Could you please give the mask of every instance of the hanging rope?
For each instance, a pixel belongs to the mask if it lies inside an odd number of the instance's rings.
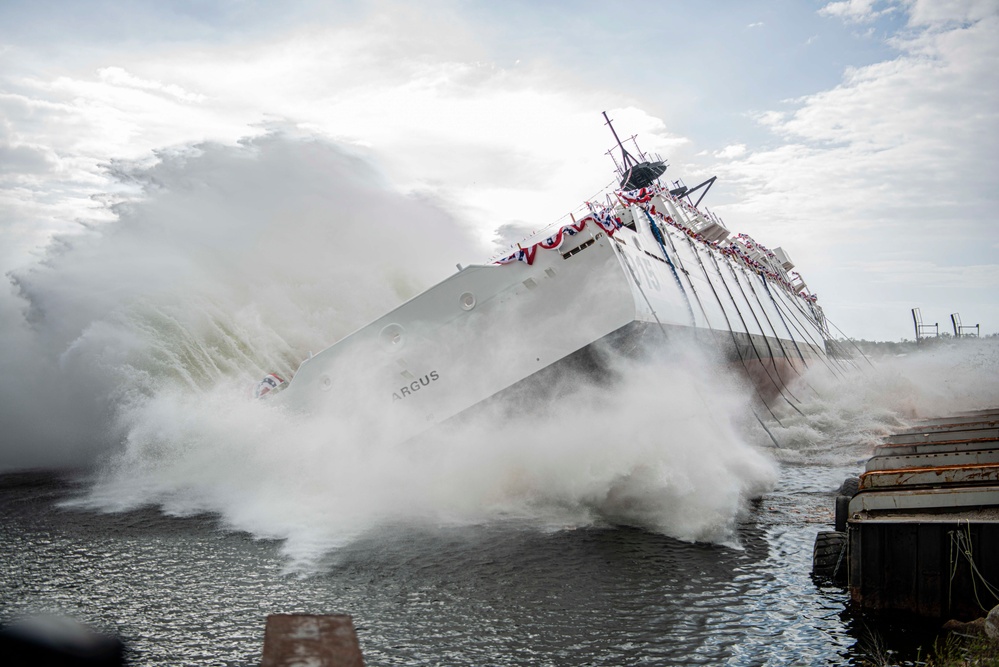
[[[627,258],[623,257],[623,261],[632,277],[635,284],[638,288],[649,309],[665,338],[668,340],[669,337],[664,326],[660,320],[651,303],[644,291],[639,280]],[[624,253],[615,243],[611,245],[623,256]]]
[[[839,370],[832,365],[832,361],[825,352],[824,342],[820,344],[810,333],[808,329],[802,326],[798,318],[794,317],[794,313],[788,307],[787,318],[802,338],[803,342],[808,342],[814,348],[822,349],[823,354],[815,355],[820,358],[830,372],[836,377],[840,379],[845,379],[844,369],[840,368]],[[782,300],[777,300],[778,308],[781,309]],[[800,313],[807,318],[806,313]]]
[[[657,223],[647,209],[643,208],[653,234],[653,235],[662,247],[662,241],[660,237],[664,238],[668,242],[676,260],[676,264],[687,279],[687,283],[696,300],[705,322],[709,330],[714,330],[694,283],[684,265],[681,255],[673,241],[671,234]]]
[[[802,414],[798,408],[791,403],[783,393],[780,386],[771,375],[758,349],[748,326],[743,316],[736,300],[722,272],[717,259],[712,253],[710,256],[714,264],[719,277],[737,313],[745,331],[751,347],[765,374],[777,390],[779,395],[796,411],[800,414]]]
[[[795,397],[781,377],[774,358],[773,350],[769,342],[769,338],[764,331],[761,323],[747,296],[741,281],[739,280],[738,273],[733,266],[729,265],[734,279],[751,313],[759,331],[761,332],[763,340],[768,350],[768,357],[775,372],[782,392],[785,391],[793,398],[800,403],[800,400]],[[775,337],[777,333],[774,331]]]
[[[785,358],[790,365],[792,370],[800,377],[800,373],[794,364],[793,357],[789,355],[784,343],[773,324],[771,319],[763,302],[760,298],[752,280],[749,278],[748,283],[749,289],[760,308],[764,318],[770,328],[775,340],[780,348]],[[765,283],[762,272],[757,272],[756,275],[762,278]]]
[[[764,275],[760,272],[759,276],[769,297],[774,305],[779,318],[780,318],[799,357],[807,369],[808,363],[804,357],[794,337],[786,320],[785,319]]]
[[[870,359],[870,358],[865,355],[861,348],[850,338],[846,336],[847,335],[826,316],[826,321],[831,325],[846,339],[850,341],[853,346],[867,362],[872,368],[876,368]]]
[[[756,394],[772,417],[779,425],[783,426],[753,381],[746,358],[743,354],[731,322],[722,301],[709,276],[698,249],[689,237],[685,237],[696,259],[704,277],[713,294],[726,322],[726,327],[732,339],[734,348],[748,379]],[[757,414],[753,411],[754,416],[770,437],[776,446],[780,448],[779,443]]]
[[[956,530],[947,532],[950,538],[950,575],[948,589],[948,607],[951,607],[953,583],[961,556],[968,562],[972,587],[976,601],[981,609],[986,612],[990,610],[991,606],[985,606],[980,599],[976,579],[983,585],[984,591],[989,593],[995,599],[999,599],[999,590],[984,578],[975,561],[972,544],[970,520],[965,519],[964,533],[960,527]]]
[[[671,270],[675,280],[685,300],[690,318],[691,322],[691,326],[696,326],[696,319],[688,296],[683,286],[676,269],[667,251],[660,231],[658,227],[652,220],[647,211],[643,210],[649,220],[650,226],[654,237],[658,243],[664,258]]]
[[[623,262],[631,275],[634,282],[646,303],[665,339],[669,341],[669,336],[663,324],[659,319],[652,305],[631,265],[623,255],[625,253],[620,248],[614,245],[618,253],[622,254],[623,258]],[[777,448],[781,448],[779,443],[760,418],[756,411],[751,408],[751,412]],[[783,425],[773,412],[763,397],[751,382],[750,384],[754,386],[754,390],[775,421],[782,426]],[[706,406],[709,405],[696,387],[693,387],[701,400]],[[734,340],[734,334],[729,326],[729,330],[732,334]],[[743,358],[743,363],[745,367],[745,361]],[[738,345],[736,348],[738,353]],[[700,264],[699,256],[698,260]]]

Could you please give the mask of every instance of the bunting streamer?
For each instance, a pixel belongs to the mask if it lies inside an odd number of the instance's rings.
[[[651,188],[640,188],[642,189],[627,191],[619,191],[618,195],[622,200],[631,205],[638,204],[643,204],[648,202],[659,192],[655,189]]]
[[[556,234],[540,242],[538,245],[545,249],[556,249],[560,247],[565,237],[570,237],[582,231],[585,227],[585,219],[566,226],[559,229]]]
[[[527,248],[521,248],[511,255],[496,261],[497,264],[508,264],[517,261],[521,261],[531,265],[533,264],[537,250],[539,244],[535,244]]]
[[[621,228],[623,224],[620,218],[614,215],[612,209],[604,208],[590,216],[611,238],[617,230]]]
[[[776,255],[766,247],[755,241],[749,236],[743,233],[739,233],[736,238],[741,239],[746,246],[751,250],[759,251],[771,259],[777,261]]]
[[[526,248],[520,248],[512,254],[493,262],[501,265],[521,261],[533,266],[538,247],[550,250],[558,249],[567,237],[571,237],[584,230],[587,222],[591,221],[598,225],[608,236],[612,236],[622,225],[621,219],[613,214],[613,209],[603,208],[571,224],[563,226],[553,235]]]

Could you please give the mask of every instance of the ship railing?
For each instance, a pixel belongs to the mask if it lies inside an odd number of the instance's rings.
[[[792,283],[792,279],[789,274],[789,273],[781,263],[776,266],[777,273],[782,277],[782,282],[791,285]]]
[[[784,271],[789,271],[794,268],[794,264],[785,250],[781,247],[777,247],[772,250],[779,264]]]
[[[730,233],[719,217],[708,211],[702,211],[698,209],[681,199],[673,197],[666,198],[662,193],[652,198],[652,203],[657,211],[668,211],[672,219],[681,226],[695,233],[708,241],[722,241],[728,237]]]
[[[823,308],[812,301],[806,301],[825,340],[831,338],[831,334],[828,327]]]
[[[784,266],[784,264],[776,254],[772,251],[766,255],[763,261],[770,270],[775,274],[782,277],[785,281],[788,279]]]
[[[736,236],[732,242],[738,245],[742,253],[754,261],[760,263],[766,258],[764,254],[750,243],[740,236]]]
[[[697,216],[694,231],[700,234],[709,241],[715,241],[720,242],[728,238],[731,234],[719,217],[705,208],[705,212]]]

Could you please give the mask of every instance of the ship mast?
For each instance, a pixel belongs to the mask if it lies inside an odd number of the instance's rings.
[[[622,161],[623,166],[622,171],[628,170],[639,162],[626,150],[618,136],[611,120],[607,115],[606,111],[602,112],[602,114],[605,119],[605,123],[610,129],[621,151]]]
[[[633,190],[647,187],[657,180],[665,171],[667,166],[663,160],[650,161],[639,151],[643,161],[639,161],[626,150],[616,132],[610,119],[604,110],[605,124],[609,127],[621,151],[622,165],[618,165],[615,159],[615,163],[622,178],[619,186],[625,190]]]

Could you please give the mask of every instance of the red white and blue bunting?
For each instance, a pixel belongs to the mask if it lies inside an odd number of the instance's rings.
[[[599,210],[595,210],[585,217],[568,225],[563,226],[553,235],[526,248],[520,247],[513,254],[495,261],[496,264],[508,264],[519,261],[532,265],[535,259],[538,247],[549,250],[557,250],[562,244],[566,237],[571,237],[583,231],[588,222],[593,222],[603,230],[608,236],[612,236],[622,225],[620,218],[614,215],[613,208],[604,208]]]
[[[618,198],[630,205],[634,205],[648,203],[655,195],[660,193],[656,189],[650,188],[640,188],[642,189],[627,191],[617,191]]]
[[[585,227],[585,218],[584,221],[576,222],[570,225],[563,226],[553,235],[538,244],[545,249],[556,249],[560,247],[566,237],[571,237],[582,231]]]

